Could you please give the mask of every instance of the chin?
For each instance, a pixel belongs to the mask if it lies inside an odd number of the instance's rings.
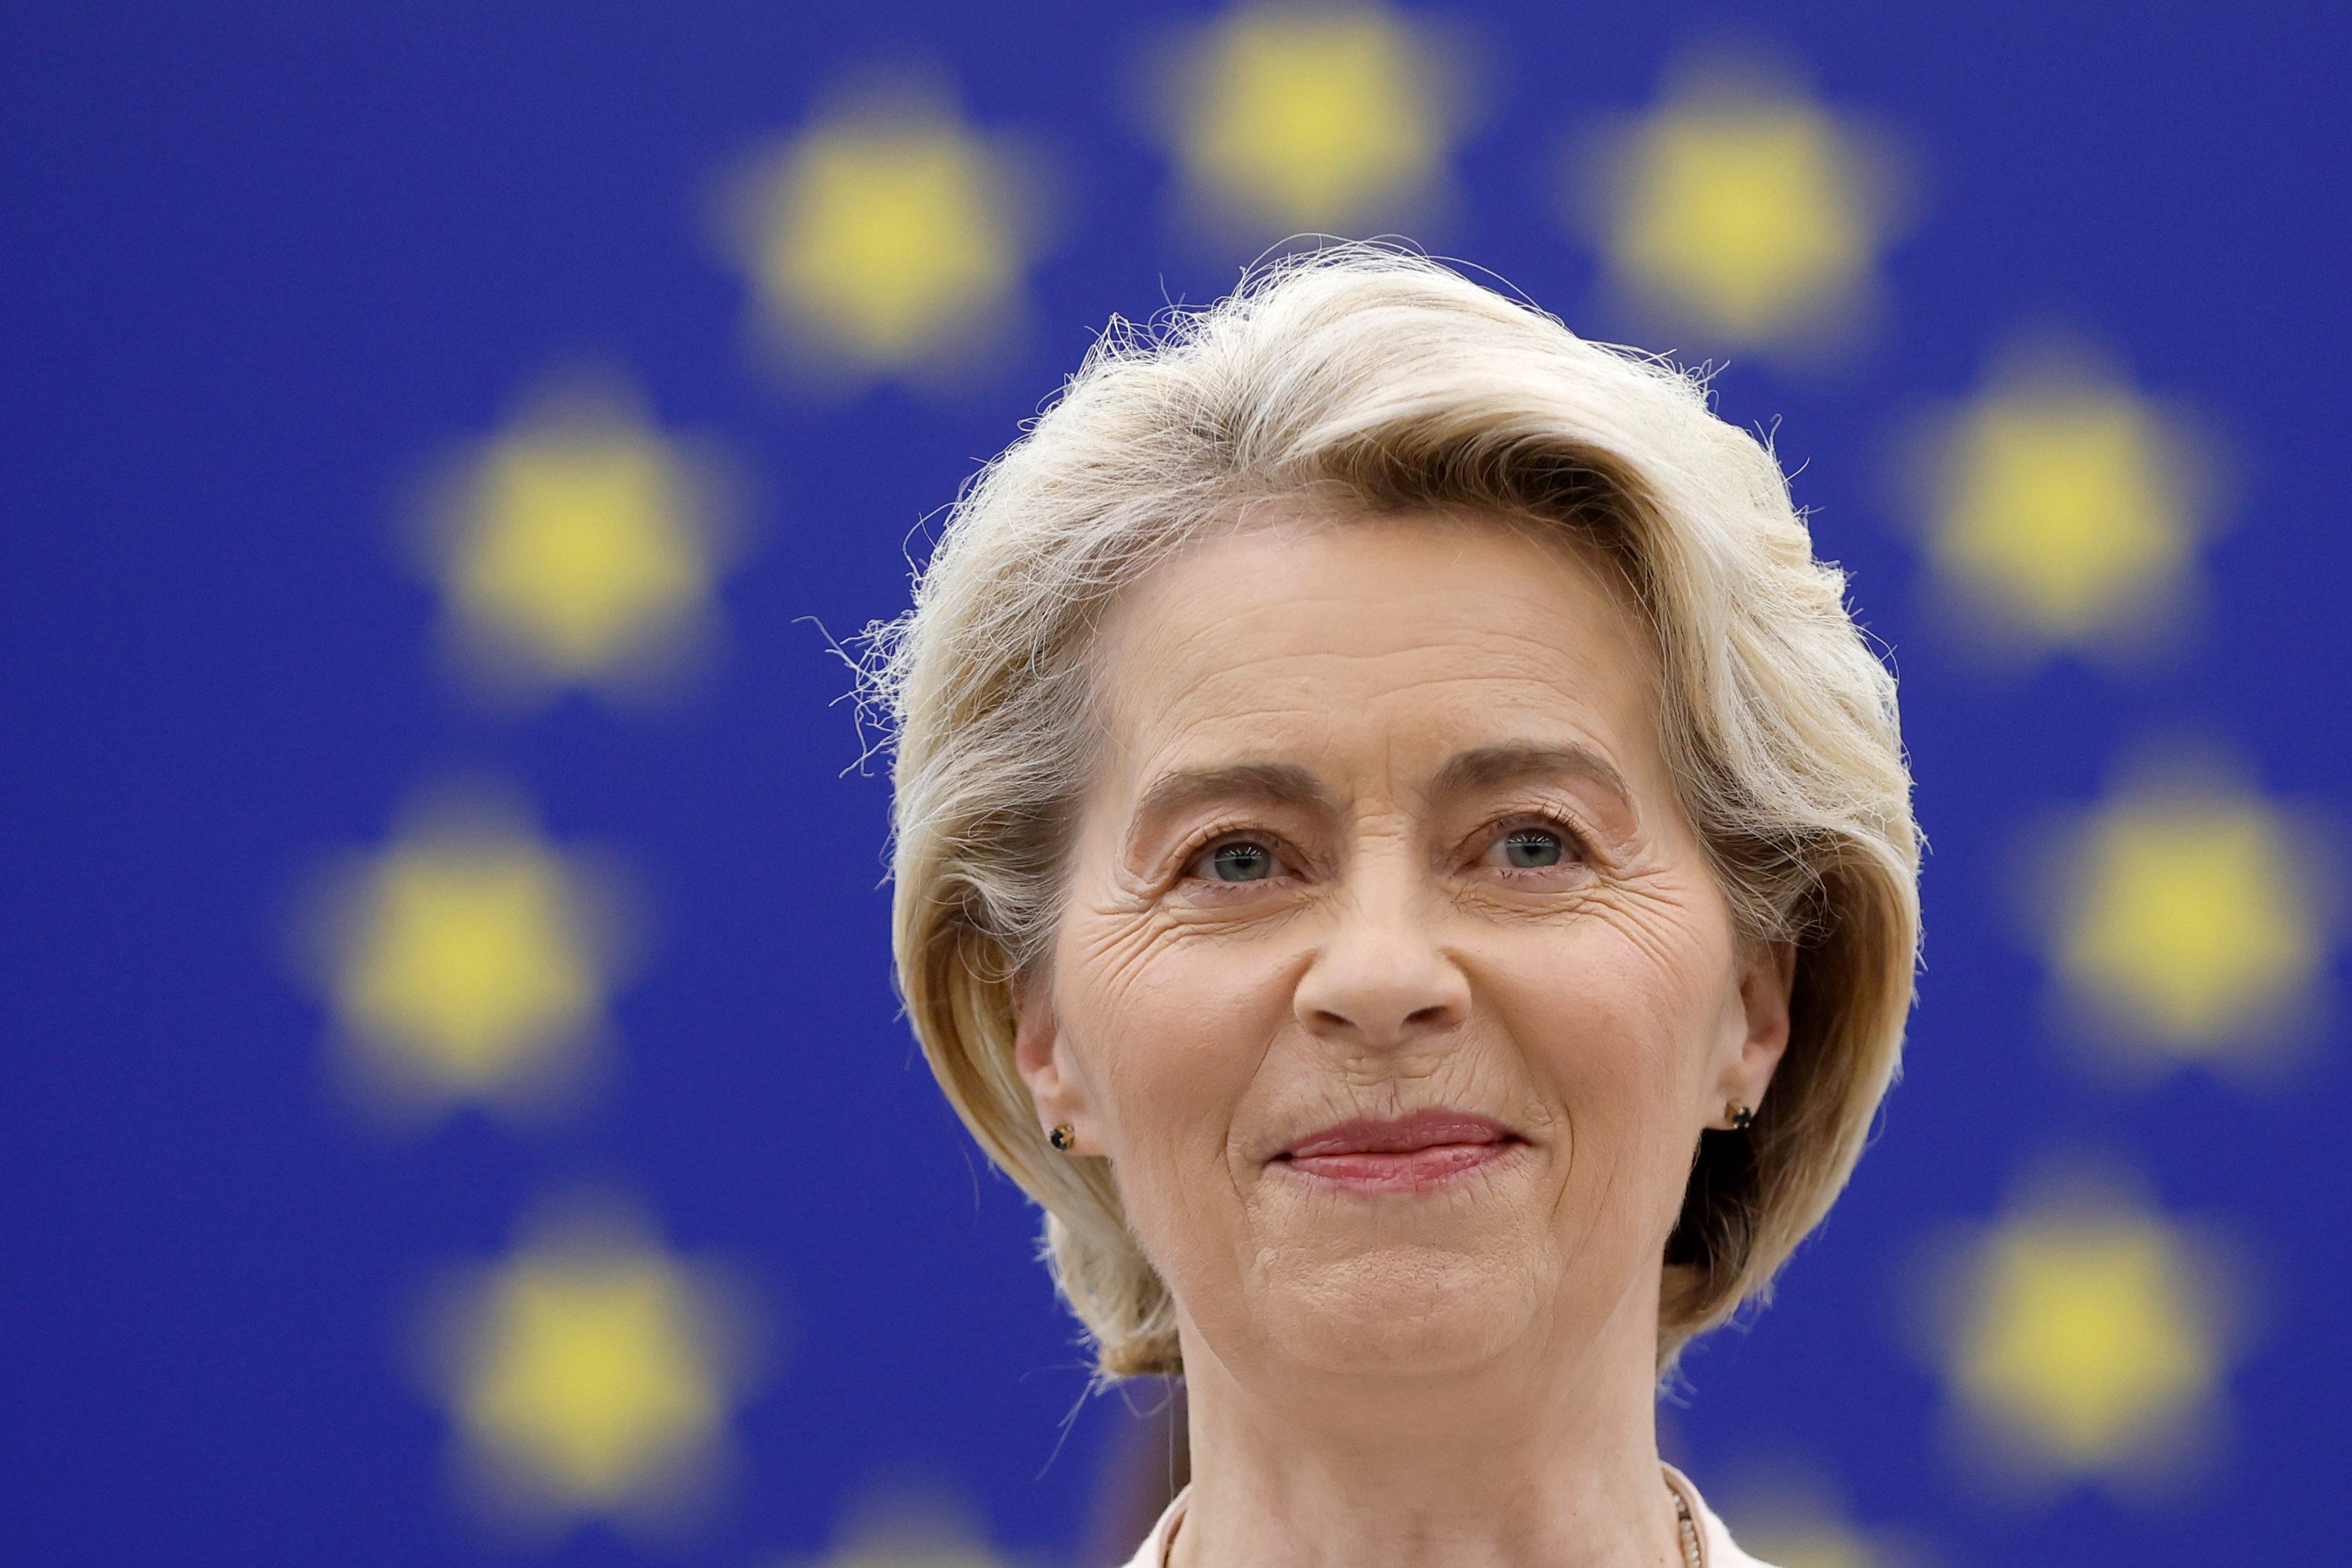
[[[1537,1289],[1536,1271],[1517,1249],[1475,1252],[1425,1245],[1395,1244],[1311,1262],[1294,1254],[1268,1253],[1263,1260],[1282,1276],[1265,1280],[1262,1308],[1268,1348],[1295,1363],[1330,1373],[1404,1375],[1461,1372],[1493,1361],[1527,1338],[1552,1291]]]

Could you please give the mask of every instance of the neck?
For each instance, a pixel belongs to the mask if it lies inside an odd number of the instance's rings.
[[[1171,1556],[1173,1568],[1674,1568],[1684,1563],[1673,1500],[1664,1484],[1654,1436],[1654,1309],[1620,1311],[1601,1333],[1568,1345],[1548,1333],[1475,1368],[1439,1374],[1354,1374],[1227,1364],[1187,1322],[1182,1328],[1192,1464],[1191,1498]]]

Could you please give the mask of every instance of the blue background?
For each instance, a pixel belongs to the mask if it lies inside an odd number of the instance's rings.
[[[1032,1255],[1033,1215],[972,1154],[906,1038],[887,976],[883,782],[866,774],[826,640],[902,608],[919,526],[1047,395],[1108,316],[1221,293],[1249,258],[1171,238],[1168,163],[1119,100],[1152,7],[982,5],[10,6],[0,57],[2,716],[0,1341],[0,1555],[22,1563],[713,1562],[822,1553],[845,1508],[889,1476],[940,1477],[975,1500],[1001,1546],[1075,1560],[1120,1405],[1082,1400],[1084,1361]],[[1494,270],[1580,326],[1597,268],[1541,188],[1559,134],[1594,112],[1643,109],[1678,51],[1727,28],[1801,60],[1827,100],[1897,128],[1922,168],[1919,222],[1887,255],[1888,324],[1856,363],[1803,375],[1736,360],[1716,383],[1726,418],[1776,428],[1823,552],[1850,565],[1863,616],[1895,649],[1927,830],[1928,961],[1906,1080],[1844,1205],[1759,1321],[1695,1353],[1672,1440],[1696,1474],[1786,1452],[1835,1479],[1861,1522],[1902,1530],[1948,1564],[2324,1561],[2347,1530],[2345,1067],[2339,1034],[2282,1082],[2248,1088],[2191,1071],[2129,1089],[2077,1072],[2042,1021],[2042,969],[2005,913],[2004,855],[2034,810],[2095,799],[2141,737],[2184,729],[2224,738],[2281,797],[2341,802],[2352,767],[2347,725],[2345,211],[2352,132],[2342,23],[2323,7],[1465,5],[1495,47],[1483,125],[1458,151],[1459,212],[1420,239]],[[652,961],[617,1003],[623,1074],[593,1115],[551,1131],[464,1114],[415,1139],[358,1129],[322,1089],[322,1009],[289,978],[278,937],[289,892],[325,849],[377,842],[417,784],[452,766],[489,766],[525,784],[554,837],[619,845],[658,912]],[[421,1273],[500,1252],[540,1196],[586,1179],[643,1194],[681,1250],[724,1255],[756,1277],[779,1333],[774,1374],[740,1414],[743,1484],[700,1536],[649,1548],[593,1525],[530,1549],[487,1545],[447,1500],[444,1415],[401,1374],[399,1312]],[[2143,1505],[2081,1488],[2024,1504],[1972,1491],[1933,1439],[1940,1385],[1896,1326],[1905,1258],[1933,1223],[1996,1214],[2021,1162],[2077,1145],[2120,1152],[2173,1210],[2223,1215],[2263,1262],[2270,1312],[2229,1379],[2232,1427],[2197,1489]],[[586,352],[626,367],[668,425],[722,434],[757,477],[757,545],[723,587],[728,651],[695,700],[639,715],[577,696],[527,717],[486,718],[451,699],[427,639],[436,601],[387,545],[400,486],[423,457],[487,429],[542,366]],[[2228,530],[2204,553],[2212,606],[2191,658],[2121,672],[2065,657],[1993,675],[1927,635],[1916,554],[1881,480],[1899,411],[1972,389],[1991,347],[2043,321],[2088,333],[2146,386],[2206,410],[2234,451]],[[1063,234],[1026,277],[1038,326],[982,392],[794,401],[743,348],[744,280],[708,243],[699,202],[715,170],[804,116],[844,72],[912,58],[945,66],[975,123],[1038,136],[1069,175]]]

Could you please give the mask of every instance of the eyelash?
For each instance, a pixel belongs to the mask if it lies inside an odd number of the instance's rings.
[[[1573,822],[1547,812],[1525,812],[1497,819],[1484,833],[1479,852],[1481,856],[1516,833],[1531,829],[1551,833],[1559,837],[1569,858],[1587,862],[1593,858],[1589,837]],[[1501,868],[1505,874],[1514,877],[1538,875],[1558,868]]]
[[[1193,877],[1191,868],[1207,852],[1227,842],[1253,844],[1263,849],[1281,866],[1285,866],[1282,842],[1278,837],[1261,829],[1253,828],[1241,822],[1228,822],[1211,827],[1194,836],[1177,858],[1177,881],[1198,880],[1214,882],[1214,879]]]

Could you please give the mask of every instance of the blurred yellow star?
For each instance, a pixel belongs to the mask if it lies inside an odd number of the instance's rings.
[[[1613,284],[1664,327],[1699,333],[1702,346],[1737,348],[1802,342],[1833,332],[1857,316],[1874,289],[1876,262],[1895,221],[1884,161],[1868,138],[1801,92],[1756,69],[1706,69],[1674,86],[1650,114],[1596,143],[1597,235]]]
[[[793,140],[752,161],[740,178],[730,219],[737,247],[752,279],[765,325],[782,349],[845,363],[861,375],[885,374],[963,355],[1001,331],[1016,306],[1023,274],[1038,241],[1030,174],[1017,154],[974,133],[941,95],[907,90],[856,100]]]
[[[2139,1045],[2173,1057],[2216,1058],[2251,1050],[2316,980],[2326,952],[2311,854],[2284,816],[2262,797],[2207,780],[2132,787],[2098,809],[2081,829],[2058,911],[2055,960],[2060,977],[2075,997],[2123,1028]]]
[[[457,645],[481,679],[493,689],[530,693],[576,684],[618,689],[662,674],[690,648],[706,621],[715,574],[715,496],[703,470],[686,447],[648,425],[626,392],[583,382],[554,386],[529,401],[509,428],[479,451],[433,530],[436,560]]]
[[[1971,1251],[1958,1313],[1949,1369],[1954,1394],[2010,1466],[2050,1479],[2120,1475],[2145,1468],[2212,1399],[2221,1374],[2224,1336],[2205,1270],[2189,1241],[2161,1215],[2110,1200],[2067,1199],[2032,1205],[1993,1227]]]
[[[987,1548],[982,1523],[963,1500],[942,1492],[887,1492],[866,1500],[841,1527],[835,1547],[821,1561],[824,1568],[1007,1568],[1006,1559]],[[805,1563],[779,1558],[769,1568],[808,1568]]]
[[[1192,50],[1181,51],[1172,81],[1173,141],[1181,170],[1196,195],[1254,231],[1349,233],[1409,212],[1439,177],[1461,120],[1447,52],[1438,41],[1384,6],[1334,5],[1255,5],[1237,9]]]
[[[1742,1547],[1781,1568],[1886,1568],[1887,1561],[1863,1537],[1835,1520],[1810,1518],[1802,1519],[1780,1519],[1755,1528],[1743,1523],[1738,1532]]]
[[[2092,645],[2146,631],[2180,597],[2200,529],[2185,434],[2144,398],[2099,371],[2051,358],[2011,366],[1952,423],[1927,476],[1931,493],[1927,547],[1932,569],[1960,605],[1982,619],[1992,633],[2038,647]]]
[[[1837,1489],[1812,1469],[1782,1465],[1744,1478],[1727,1492],[1723,1510],[1741,1547],[1758,1558],[1788,1568],[1893,1568],[1916,1555],[1902,1538],[1882,1531],[1866,1531],[1853,1523]]]
[[[411,1107],[438,1109],[465,1100],[517,1101],[559,1087],[583,1066],[580,1058],[601,1026],[612,957],[606,897],[595,881],[537,837],[519,816],[482,803],[447,803],[423,816],[410,831],[342,881],[329,931],[333,1001],[344,1031],[360,1055],[366,1084]]]
[[[723,1301],[714,1287],[662,1248],[642,1227],[618,1216],[583,1213],[543,1227],[505,1262],[488,1271],[455,1303],[453,1342],[443,1351],[463,1453],[487,1492],[532,1514],[567,1516],[625,1512],[670,1506],[692,1490],[726,1436],[725,1421],[740,1380]]]

